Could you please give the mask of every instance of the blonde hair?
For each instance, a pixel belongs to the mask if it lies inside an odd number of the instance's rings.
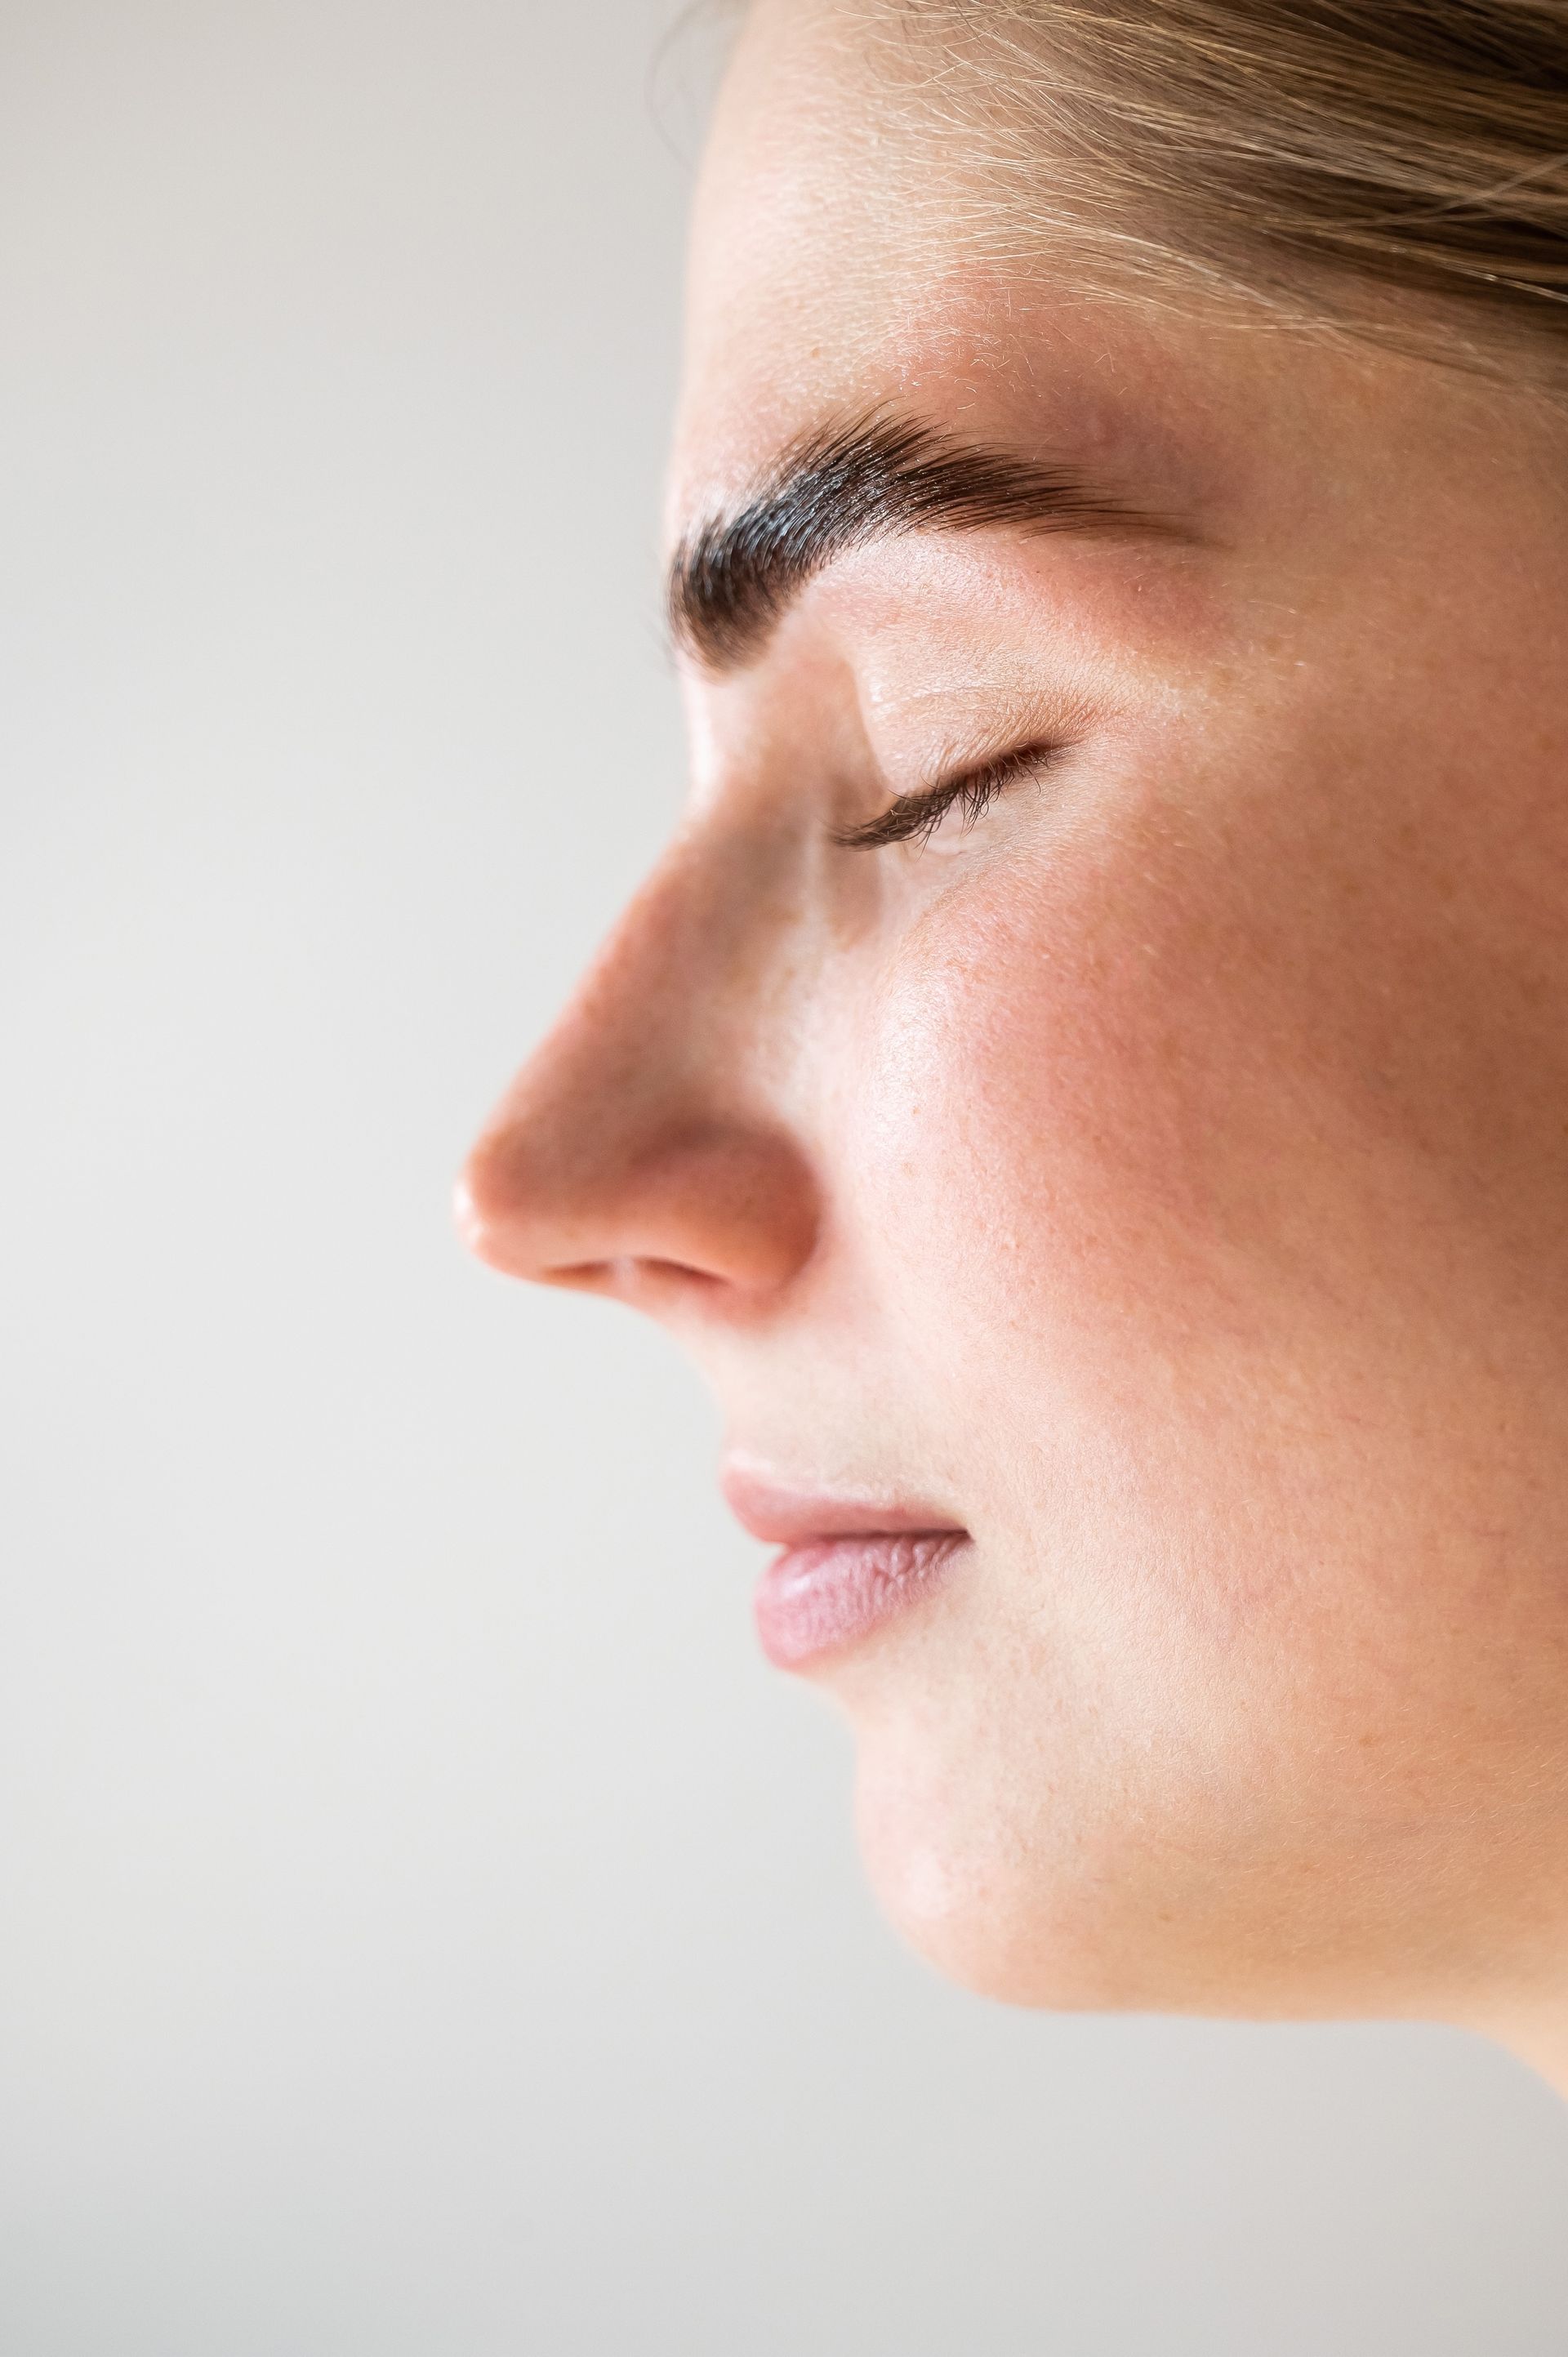
[[[1483,361],[1504,341],[1568,381],[1568,0],[896,0],[882,21],[938,33],[939,48],[905,42],[906,62],[918,55],[952,122],[983,123],[983,164],[1006,178],[973,226],[1015,245],[1036,225],[1066,231],[1109,285],[1135,281],[1145,293],[1193,281],[1302,316],[1367,321],[1390,308],[1367,294],[1415,296],[1416,338]]]

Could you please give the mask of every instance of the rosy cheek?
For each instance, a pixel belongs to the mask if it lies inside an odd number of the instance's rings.
[[[1213,1281],[1211,1206],[1224,1111],[1218,1075],[1228,1060],[1205,1005],[1203,942],[1154,941],[1134,886],[1109,873],[1078,877],[1072,888],[1002,863],[934,905],[903,944],[860,1032],[846,1168],[858,1193],[862,1220],[897,1289],[951,1290],[953,1309],[1103,1333],[1107,1312],[1147,1327],[1179,1291]]]
[[[1344,1610],[1404,1613],[1398,1566],[1420,1578],[1483,1493],[1497,1525],[1496,1417],[1522,1413],[1525,1366],[1555,1363],[1568,1275],[1562,1214],[1563,1053],[1483,931],[1445,931],[1431,893],[1326,796],[1298,798],[1318,832],[1256,808],[1204,839],[1131,826],[1067,856],[994,857],[926,905],[858,1005],[840,1159],[856,1259],[920,1386],[909,1392],[1018,1498],[1026,1534],[1040,1517],[1017,1483],[1038,1480],[1071,1513],[1098,1495],[1106,1527],[1080,1532],[1085,1559],[1146,1562],[1176,1546],[1184,1597],[1230,1641],[1273,1577],[1378,1549],[1395,1573],[1344,1581]],[[1274,1534],[1257,1560],[1206,1571],[1236,1550],[1230,1525]],[[1560,1447],[1556,1382],[1541,1405],[1541,1460]],[[1498,1368],[1514,1368],[1511,1394],[1498,1401]]]

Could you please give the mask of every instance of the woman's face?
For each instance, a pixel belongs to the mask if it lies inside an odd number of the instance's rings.
[[[688,369],[671,485],[695,780],[682,831],[474,1155],[467,1214],[479,1249],[519,1274],[617,1293],[666,1322],[709,1374],[724,1408],[736,1494],[782,1535],[939,1530],[810,1612],[771,1623],[775,1644],[840,1702],[856,1730],[865,1854],[888,1910],[936,1962],[981,1988],[1028,2002],[1265,2012],[1415,2011],[1488,2022],[1546,1999],[1568,1918],[1568,439],[1527,402],[1455,371],[1258,326],[1080,296],[1047,253],[1001,276],[965,253],[978,188],[919,134],[925,93],[875,97],[860,11],[839,0],[770,0],[748,25],[723,100],[698,209]],[[843,845],[903,797],[1002,760],[987,807],[960,798],[924,839]]]

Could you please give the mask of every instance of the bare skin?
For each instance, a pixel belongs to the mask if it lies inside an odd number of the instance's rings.
[[[1026,2004],[1447,2019],[1503,2037],[1568,2082],[1568,436],[1560,413],[1430,362],[1187,312],[1086,299],[1049,256],[1004,278],[965,256],[961,170],[907,205],[908,146],[866,134],[869,62],[841,0],[768,0],[749,23],[722,103],[697,211],[687,378],[671,472],[670,541],[744,503],[800,436],[875,413],[1091,478],[1153,528],[925,530],[865,540],[813,575],[738,658],[683,657],[695,770],[689,820],[474,1153],[466,1211],[476,1248],[516,1275],[617,1293],[666,1322],[714,1383],[736,1459],[785,1481],[923,1503],[972,1538],[956,1572],[887,1626],[810,1664],[857,1731],[863,1844],[888,1911],[936,1963],[973,1986]],[[928,840],[851,849],[832,839],[941,778],[1036,748],[972,826],[955,805]]]

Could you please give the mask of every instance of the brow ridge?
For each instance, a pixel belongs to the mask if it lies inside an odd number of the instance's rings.
[[[716,672],[736,669],[756,656],[787,608],[809,580],[843,554],[871,542],[930,530],[962,533],[1000,526],[1033,531],[1173,530],[1169,521],[1091,485],[1072,468],[1045,465],[996,444],[963,442],[941,430],[882,408],[811,430],[786,447],[759,486],[736,510],[703,520],[683,538],[671,561],[667,587],[668,618],[674,644]]]

